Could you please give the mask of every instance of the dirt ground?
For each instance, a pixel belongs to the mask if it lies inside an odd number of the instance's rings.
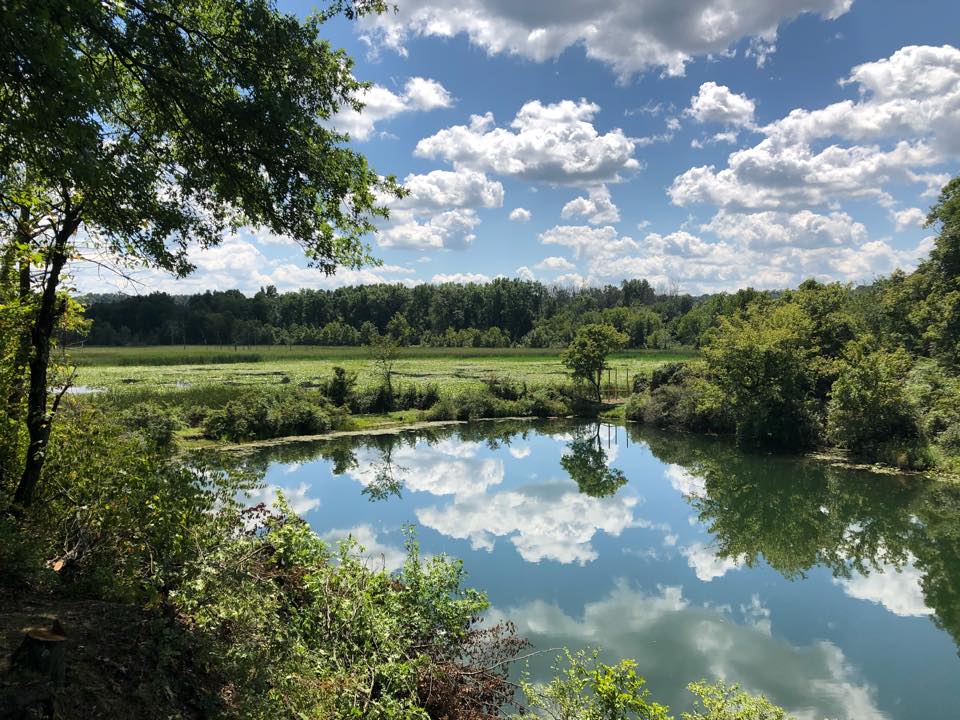
[[[0,719],[59,718],[66,720],[84,720],[98,718],[200,718],[209,716],[192,695],[198,680],[192,670],[170,662],[159,649],[158,638],[166,622],[159,615],[131,605],[65,598],[8,588],[0,588]],[[49,627],[54,619],[59,620],[66,634],[66,682],[58,688],[48,679],[11,669],[11,657],[29,628]]]

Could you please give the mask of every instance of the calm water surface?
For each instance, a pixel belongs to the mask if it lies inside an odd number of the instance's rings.
[[[655,434],[643,429],[591,424],[510,422],[480,424],[390,436],[373,436],[276,448],[255,460],[266,469],[265,501],[280,490],[324,538],[355,537],[367,548],[372,562],[396,569],[403,560],[403,527],[413,523],[425,554],[446,553],[464,559],[470,584],[488,591],[493,617],[511,618],[536,647],[602,647],[608,658],[635,657],[657,699],[679,711],[688,706],[685,682],[703,677],[727,679],[764,693],[802,718],[954,720],[960,715],[960,487],[836,469],[812,460],[740,454],[726,443]],[[546,676],[550,658],[536,659],[530,671]]]

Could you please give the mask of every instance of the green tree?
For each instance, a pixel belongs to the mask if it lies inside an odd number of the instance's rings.
[[[587,324],[578,329],[573,339],[561,356],[562,363],[571,370],[574,378],[589,382],[593,388],[597,403],[602,402],[601,388],[602,374],[605,369],[608,355],[625,347],[629,340],[628,336],[609,325],[599,324]]]
[[[29,378],[26,422],[29,444],[13,503],[21,508],[30,504],[40,477],[52,419],[47,397],[51,338],[66,305],[61,286],[65,268],[80,244],[92,244],[127,263],[152,265],[182,276],[191,270],[188,248],[216,246],[226,229],[243,224],[261,226],[299,242],[312,264],[328,274],[340,265],[359,266],[371,259],[362,238],[375,229],[374,219],[387,214],[377,196],[401,194],[393,177],[382,179],[328,122],[342,108],[362,109],[358,94],[365,86],[353,77],[351,59],[321,37],[321,24],[341,13],[351,18],[385,8],[381,0],[334,0],[306,22],[277,10],[273,0],[9,0],[0,10],[4,32],[0,61],[0,223],[6,249],[12,247],[21,277],[21,303],[31,307],[22,340]]]
[[[746,312],[730,317],[720,317],[718,326],[709,333],[703,352],[709,376],[719,391],[717,401],[727,404],[735,423],[738,440],[745,443],[800,447],[815,440],[818,431],[815,398],[816,376],[813,368],[819,348],[813,337],[813,324],[807,312],[797,303],[783,302],[773,306],[751,305]]]
[[[371,348],[375,369],[375,373],[379,376],[383,395],[382,410],[389,412],[394,410],[394,391],[392,380],[395,364],[399,358],[400,350],[400,344],[395,338],[389,335],[382,335],[376,334],[371,341]]]
[[[927,218],[927,227],[937,227],[939,231],[929,258],[921,264],[910,277],[913,303],[910,315],[922,349],[926,354],[937,358],[954,367],[960,365],[960,177],[956,177],[945,186]]]
[[[898,446],[921,445],[922,441],[917,415],[904,393],[905,382],[911,366],[911,358],[902,348],[892,352],[871,348],[868,342],[849,343],[846,353],[846,362],[833,386],[827,410],[827,436],[834,443],[858,454],[875,453],[879,448],[893,444]]]

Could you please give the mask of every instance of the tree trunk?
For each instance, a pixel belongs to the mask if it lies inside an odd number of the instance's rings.
[[[48,257],[43,289],[30,334],[29,387],[27,399],[27,426],[29,441],[23,471],[14,496],[14,509],[20,513],[31,504],[41,474],[51,427],[52,413],[48,412],[48,374],[52,334],[64,309],[57,293],[62,271],[67,259],[67,243],[79,225],[79,218],[68,218],[55,236]]]

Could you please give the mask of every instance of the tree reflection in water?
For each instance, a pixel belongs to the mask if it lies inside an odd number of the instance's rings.
[[[934,621],[960,643],[960,485],[943,481],[854,471],[810,458],[744,453],[725,441],[663,433],[632,424],[627,428],[628,440],[645,444],[656,458],[698,478],[702,489],[687,498],[712,536],[717,556],[754,566],[763,560],[788,579],[802,578],[812,568],[823,566],[840,580],[911,568],[918,573],[924,602],[933,612]],[[610,467],[610,455],[601,436],[602,425],[559,421],[530,423],[512,421],[432,428],[427,431],[340,438],[320,443],[281,445],[232,461],[233,469],[261,475],[272,462],[294,463],[322,457],[331,463],[334,474],[345,474],[358,467],[357,449],[375,450],[372,478],[363,491],[370,499],[381,500],[400,494],[407,470],[393,460],[400,446],[423,448],[423,444],[482,442],[494,450],[535,433],[555,437],[566,446],[560,465],[584,494],[597,498],[612,496],[629,480],[623,470]]]
[[[567,445],[567,452],[560,461],[563,468],[577,484],[581,492],[592,497],[598,498],[611,496],[628,481],[622,470],[609,466],[607,453],[603,449],[601,437],[601,423],[596,423],[577,430],[573,439]]]
[[[666,435],[631,426],[632,440],[646,443],[657,459],[680,466],[704,481],[705,493],[687,498],[713,537],[718,557],[744,559],[752,567],[762,559],[788,579],[800,578],[813,567],[824,566],[839,578],[903,569],[909,563],[918,571],[925,604],[933,610],[935,623],[960,643],[960,486],[952,482],[917,477],[889,476],[852,470],[809,458],[744,453],[725,442]]]

